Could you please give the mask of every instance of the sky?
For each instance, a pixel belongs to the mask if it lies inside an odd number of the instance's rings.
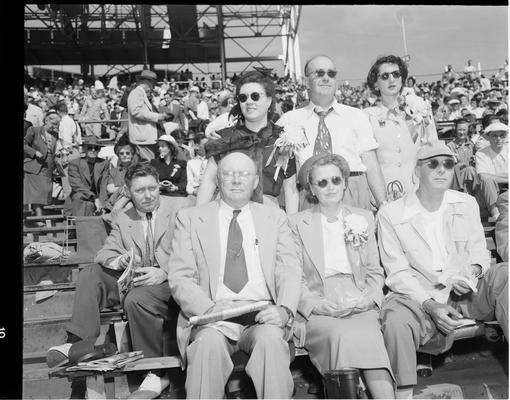
[[[299,37],[302,67],[311,56],[318,54],[327,54],[333,59],[339,71],[339,78],[358,84],[365,79],[370,66],[378,56],[385,54],[405,55],[401,19],[404,15],[407,52],[410,56],[410,74],[416,76],[418,81],[438,79],[446,64],[451,64],[454,70],[462,71],[468,58],[472,59],[475,68],[480,61],[482,69],[498,69],[508,57],[508,6],[414,6],[370,5],[303,5],[298,32]],[[239,41],[255,54],[266,44],[267,39]],[[231,41],[226,43],[226,57],[247,56]],[[281,40],[274,40],[263,54],[270,55],[282,54]],[[228,75],[243,70],[247,64],[227,64]],[[280,76],[283,72],[283,62],[267,62],[266,66],[273,67]],[[219,64],[199,65],[202,70],[214,73],[219,71]],[[106,69],[97,67],[95,73],[104,73]],[[70,70],[68,67],[56,66],[56,69]],[[80,72],[78,67],[71,72]],[[190,70],[197,72],[190,64]],[[497,72],[492,70],[489,75]]]

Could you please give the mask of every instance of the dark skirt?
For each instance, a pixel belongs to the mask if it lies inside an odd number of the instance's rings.
[[[38,174],[24,173],[23,198],[23,204],[39,204],[46,205],[51,204],[52,200],[52,187],[53,189],[52,174],[48,168],[43,167]]]

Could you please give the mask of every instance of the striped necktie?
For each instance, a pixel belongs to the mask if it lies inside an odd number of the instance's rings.
[[[317,135],[314,146],[314,155],[325,153],[332,153],[332,145],[331,136],[329,131],[325,123],[325,119],[328,114],[333,111],[333,107],[331,107],[326,111],[318,111],[316,108],[314,111],[319,117],[319,122],[318,126]]]
[[[154,240],[152,226],[152,212],[146,212],[147,223],[146,242],[146,246],[143,263],[143,267],[154,267]]]

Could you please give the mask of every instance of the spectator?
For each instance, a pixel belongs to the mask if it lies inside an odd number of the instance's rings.
[[[180,160],[177,159],[178,145],[175,139],[169,135],[163,135],[158,138],[158,157],[150,161],[151,165],[155,168],[159,176],[159,187],[162,196],[183,197],[187,196],[186,189],[187,182],[186,161]]]
[[[187,162],[186,166],[187,176],[187,185],[186,190],[189,195],[196,195],[199,187],[201,183],[202,179],[207,163],[207,159],[205,156],[205,143],[209,140],[205,137],[202,137],[199,142],[199,146],[195,157]]]
[[[476,79],[476,70],[472,63],[471,59],[469,59],[467,60],[467,64],[464,68],[464,74],[466,78],[470,81],[474,81],[472,80]]]
[[[218,93],[218,117],[208,124],[205,130],[206,137],[212,137],[219,138],[219,135],[215,135],[216,132],[220,130],[234,125],[234,121],[230,113],[233,106],[234,101],[232,93],[228,90],[223,90]]]
[[[104,97],[104,86],[99,80],[97,84],[91,90],[91,95],[86,97],[85,101],[81,110],[79,121],[99,121],[103,119],[110,119],[109,112]],[[84,123],[85,128],[84,135],[88,136],[95,135],[99,140],[102,136],[102,123]]]
[[[50,112],[45,117],[43,126],[33,126],[28,128],[24,140],[24,169],[23,198],[24,204],[30,204],[34,211],[36,216],[43,216],[42,206],[51,204],[53,183],[52,178],[53,170],[55,166],[54,162],[60,117],[56,112]],[[44,222],[40,221],[39,225]]]
[[[462,118],[462,115],[460,111],[460,102],[457,98],[453,98],[448,101],[448,105],[451,107],[449,115],[448,120],[453,121]]]
[[[508,262],[509,253],[508,248],[509,233],[508,230],[509,219],[508,210],[508,190],[498,196],[498,199],[496,205],[500,213],[495,226],[495,239],[496,247],[497,251],[503,262]]]
[[[397,381],[396,398],[412,398],[413,388],[417,384],[416,365],[416,349],[438,355],[452,347],[455,328],[459,326],[461,318],[472,318],[478,320],[492,320],[495,316],[508,338],[508,267],[504,264],[491,266],[477,204],[472,196],[449,189],[453,178],[454,154],[441,141],[424,144],[418,152],[415,170],[419,180],[419,186],[416,192],[388,204],[379,211],[377,228],[381,260],[387,274],[386,283],[391,291],[384,301],[380,315],[383,334],[392,369]],[[450,227],[445,230],[446,223]]]
[[[294,384],[289,367],[290,360],[287,340],[293,336],[291,329],[299,298],[301,277],[297,248],[284,213],[278,208],[251,202],[252,192],[257,186],[259,167],[245,154],[234,152],[225,156],[219,164],[217,177],[221,201],[181,210],[178,214],[174,239],[172,245],[168,280],[173,297],[185,316],[200,316],[256,301],[265,300],[272,302],[263,311],[227,322],[212,323],[202,327],[186,328],[184,318],[179,319],[178,332],[182,333],[178,340],[181,357],[187,364],[185,390],[189,398],[224,398],[225,386],[233,368],[230,355],[238,349],[245,350],[250,357],[245,370],[251,378],[258,398],[291,398]],[[271,260],[267,265],[263,260]]]
[[[40,94],[33,94],[32,96],[28,96],[28,106],[26,112],[26,117],[25,117],[27,121],[31,122],[34,127],[41,127],[44,123],[44,113],[41,107],[38,105],[41,100]]]
[[[135,144],[138,153],[141,160],[151,160],[155,158],[155,147],[157,136],[158,136],[156,123],[164,121],[169,118],[169,114],[154,112],[152,104],[148,97],[151,93],[157,81],[157,76],[153,71],[147,70],[143,70],[140,75],[137,75],[137,85],[130,93],[127,100],[128,106],[128,129],[129,139],[131,143]]]
[[[498,219],[499,213],[496,203],[498,194],[508,189],[508,145],[506,141],[508,130],[508,126],[500,122],[493,122],[485,129],[485,133],[488,137],[490,145],[476,152],[475,158],[476,160],[476,171],[480,180],[480,193],[477,198],[480,202],[489,212],[494,221]]]
[[[106,197],[106,182],[109,165],[105,160],[97,156],[101,146],[96,136],[83,137],[83,145],[85,156],[70,162],[68,167],[69,183],[71,187],[71,192],[64,202],[64,214],[76,216],[90,216],[102,211]]]
[[[25,136],[27,131],[29,127],[33,126],[32,122],[28,121],[26,118],[26,114],[28,107],[28,106],[27,102],[24,102],[24,136]]]
[[[479,185],[478,179],[474,165],[475,146],[469,139],[468,134],[470,123],[464,119],[456,120],[455,132],[456,130],[456,137],[446,145],[456,156],[457,162],[454,169],[454,175],[452,189],[466,192],[473,196]]]
[[[206,93],[202,93],[204,94],[199,94],[197,95],[200,100],[199,104],[197,106],[197,118],[203,121],[207,121],[208,122],[210,120],[209,111],[207,103]]]

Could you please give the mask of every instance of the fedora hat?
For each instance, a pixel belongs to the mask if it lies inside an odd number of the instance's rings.
[[[154,83],[158,82],[157,81],[157,77],[156,73],[150,70],[143,70],[140,74],[136,76],[136,80],[138,81],[143,80],[148,80],[153,82]]]

